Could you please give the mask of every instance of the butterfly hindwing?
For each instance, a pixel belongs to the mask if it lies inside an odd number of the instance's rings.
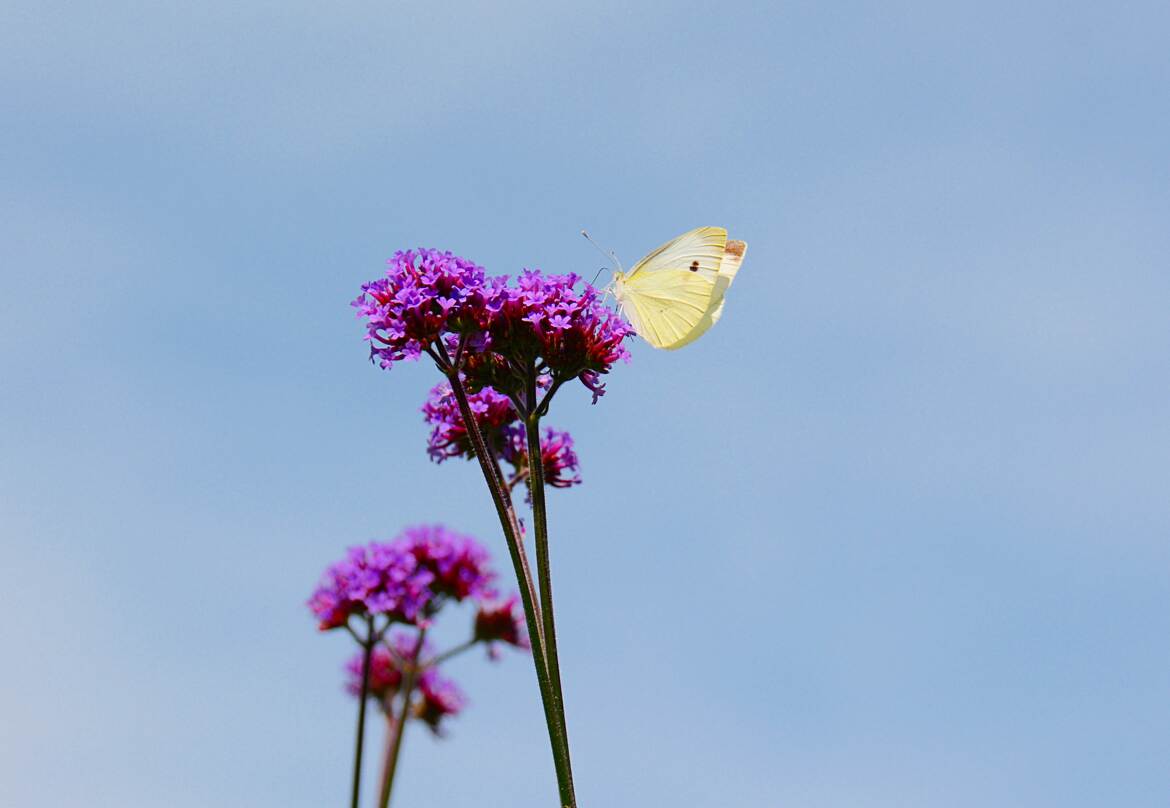
[[[686,270],[664,269],[641,276],[626,286],[623,302],[623,308],[638,334],[655,347],[670,348],[688,335],[702,319],[709,308],[715,281],[703,275]]]

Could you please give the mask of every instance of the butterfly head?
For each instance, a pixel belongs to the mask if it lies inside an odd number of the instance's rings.
[[[626,275],[620,271],[613,271],[610,282],[604,287],[604,291],[608,294],[612,293],[616,299],[620,302],[624,295]]]

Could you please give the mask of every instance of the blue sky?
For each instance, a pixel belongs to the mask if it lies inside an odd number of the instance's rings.
[[[660,354],[639,343],[595,408],[583,390],[565,389],[549,420],[577,437],[585,485],[550,498],[562,663],[581,806],[1164,806],[1170,791],[1169,381],[1170,15],[1161,4],[993,3],[379,3],[87,4],[17,0],[0,9],[0,456],[0,541],[6,570],[0,638],[0,805],[318,808],[345,800],[354,705],[339,689],[347,639],[317,634],[303,604],[322,567],[349,545],[436,519],[480,536],[505,561],[492,510],[473,465],[430,465],[418,408],[437,374],[424,364],[383,372],[369,366],[348,302],[395,249],[426,244],[455,250],[500,273],[531,266],[592,274],[600,258],[576,233],[584,226],[628,261],[697,224],[722,224],[752,245],[720,325],[685,351]],[[549,806],[555,785],[529,661],[514,656],[495,666],[467,657],[451,667],[473,701],[444,742],[408,737],[397,804]]]

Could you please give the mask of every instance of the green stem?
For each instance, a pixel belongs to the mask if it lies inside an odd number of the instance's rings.
[[[446,651],[439,654],[420,665],[423,669],[434,667],[467,650],[476,645],[479,641],[473,637],[472,639],[453,647]]]
[[[362,680],[360,694],[352,789],[351,808],[358,808],[362,766],[363,746],[365,726],[366,703],[368,698],[371,660],[374,644],[373,617],[367,617],[367,634],[363,641],[363,657]]]
[[[576,808],[568,748],[562,731],[555,692],[550,680],[544,648],[542,610],[537,601],[533,580],[523,545],[523,537],[512,505],[510,491],[491,455],[469,405],[465,388],[456,368],[450,368],[446,373],[453,390],[468,435],[493,499],[515,570],[525,616],[553,757],[562,808]]]
[[[394,713],[392,700],[388,699],[384,705],[384,710],[387,723],[386,734],[383,757],[383,765],[379,787],[379,794],[384,795],[386,800],[384,804],[388,805],[393,779],[392,769],[396,769],[398,752],[401,746],[402,734],[399,730],[399,725],[404,723],[405,718],[396,718]]]
[[[514,567],[529,628],[531,634],[535,622],[538,641],[542,630],[540,620],[531,620],[541,614],[532,575],[523,542],[522,533],[511,498],[510,490],[470,408],[465,388],[457,370],[451,369],[446,372],[475,454],[495,505]],[[543,642],[534,642],[533,647],[542,646]]]
[[[426,628],[420,630],[414,653],[404,673],[402,688],[403,694],[401,711],[396,721],[391,710],[387,713],[392,722],[390,741],[387,747],[382,779],[379,805],[383,808],[388,807],[406,724],[410,717],[411,702],[419,668],[419,661],[426,633]]]
[[[556,636],[548,541],[547,512],[545,496],[545,477],[539,431],[539,415],[535,411],[525,418],[527,452],[535,538],[536,560],[540,599],[542,607],[544,646],[549,678],[553,693],[566,765],[570,766],[567,726],[565,715]],[[568,773],[571,782],[571,766]]]

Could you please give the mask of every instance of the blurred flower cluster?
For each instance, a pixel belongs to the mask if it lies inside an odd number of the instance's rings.
[[[486,647],[489,659],[498,659],[500,646],[529,649],[524,615],[517,607],[517,595],[501,598],[493,585],[496,575],[490,566],[488,551],[475,539],[437,524],[408,527],[392,540],[349,549],[345,557],[329,566],[307,604],[321,630],[346,629],[357,641],[361,650],[345,664],[346,690],[361,699],[359,733],[361,739],[367,699],[377,703],[388,720],[387,745],[380,804],[387,804],[405,722],[412,718],[420,721],[437,735],[442,734],[445,719],[460,713],[467,701],[459,685],[439,672],[441,664],[472,647]],[[476,611],[465,641],[439,654],[427,635],[445,604],[472,603]],[[359,739],[357,767],[361,760]]]
[[[442,735],[442,718],[457,715],[468,701],[456,683],[440,674],[437,665],[427,665],[427,660],[435,657],[430,642],[424,642],[420,649],[415,638],[405,633],[395,633],[372,652],[367,690],[367,696],[380,704],[383,710],[389,712],[406,678],[405,673],[408,667],[417,664],[418,669],[413,686],[417,691],[419,698],[411,703],[410,717],[422,720],[435,735]],[[346,690],[357,698],[361,696],[364,655],[358,652],[345,664]],[[415,650],[421,650],[420,659],[415,663]]]
[[[496,574],[487,566],[488,552],[472,538],[455,533],[440,525],[410,527],[391,542],[372,542],[365,546],[350,548],[344,558],[328,567],[308,604],[318,621],[321,631],[345,626],[351,616],[383,616],[392,622],[423,625],[447,598],[460,601],[466,598],[489,599],[495,595],[491,585]]]

